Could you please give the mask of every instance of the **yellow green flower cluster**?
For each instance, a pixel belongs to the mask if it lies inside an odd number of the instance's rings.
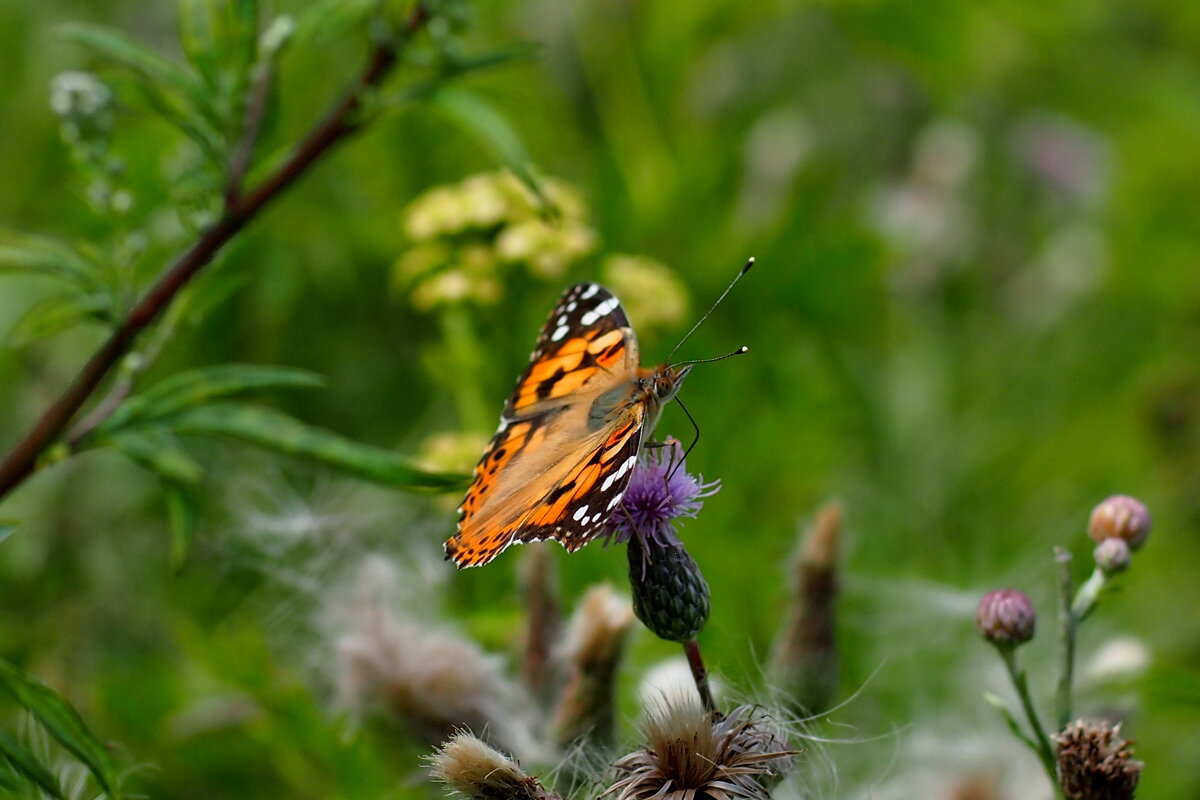
[[[438,186],[415,199],[403,212],[403,227],[413,245],[393,265],[393,286],[410,295],[413,306],[423,311],[454,302],[495,303],[502,297],[504,271],[514,267],[525,267],[535,277],[558,281],[572,263],[592,252],[596,244],[596,233],[586,224],[584,204],[575,190],[558,180],[539,180],[540,197],[509,172],[494,172],[474,175],[454,185]]]

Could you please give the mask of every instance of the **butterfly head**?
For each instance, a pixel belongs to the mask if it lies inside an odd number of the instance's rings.
[[[664,365],[660,367],[647,379],[649,386],[661,404],[672,400],[680,388],[684,379],[690,371],[693,365],[689,363],[677,365]]]

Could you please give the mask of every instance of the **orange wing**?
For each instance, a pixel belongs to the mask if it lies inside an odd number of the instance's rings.
[[[635,399],[634,382],[639,371],[636,338],[617,299],[597,284],[578,284],[566,290],[547,321],[529,362],[507,403],[500,426],[475,469],[474,479],[462,504],[457,532],[445,543],[446,555],[462,568],[486,563],[513,543],[553,538],[573,552],[596,536],[620,500],[637,456],[647,408]]]

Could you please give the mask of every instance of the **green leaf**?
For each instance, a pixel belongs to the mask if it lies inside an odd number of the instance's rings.
[[[29,308],[9,331],[8,342],[12,347],[21,348],[34,342],[60,333],[84,321],[108,322],[112,306],[108,297],[100,295],[59,294],[43,299]]]
[[[986,702],[999,712],[1013,735],[1040,757],[1041,753],[1033,740],[1023,730],[1014,713],[1005,700],[990,691],[984,691],[983,698]]]
[[[25,272],[53,277],[72,283],[84,291],[97,291],[104,288],[97,276],[94,265],[70,247],[50,238],[5,232],[0,234],[0,272]]]
[[[173,570],[179,571],[184,565],[191,550],[197,526],[197,514],[195,502],[182,488],[168,485],[165,493],[171,537],[169,560]]]
[[[26,675],[7,661],[0,659],[0,679],[23,707],[35,716],[51,736],[86,765],[89,770],[112,799],[120,797],[115,765],[107,748],[89,729],[81,717],[65,699],[44,685]]]
[[[16,794],[22,784],[20,777],[15,770],[9,768],[7,764],[0,762],[0,789]]]
[[[139,432],[122,432],[106,440],[97,440],[102,444],[111,444],[134,462],[167,482],[178,485],[197,484],[203,475],[203,468],[176,444],[173,438],[160,431],[143,431]]]
[[[105,27],[83,23],[69,23],[59,28],[64,36],[89,48],[101,58],[125,70],[134,80],[147,102],[153,109],[194,141],[217,164],[223,166],[226,144],[223,133],[227,125],[205,86],[193,73],[123,33]]]
[[[203,79],[212,94],[219,95],[229,92],[238,93],[246,84],[250,68],[255,59],[258,22],[258,6],[256,0],[182,0],[179,12],[180,42],[186,57]]]
[[[393,487],[447,489],[465,487],[467,478],[459,475],[430,472],[415,467],[405,458],[389,450],[355,442],[330,431],[310,426],[278,411],[241,404],[213,404],[187,410],[166,421],[176,433],[222,436],[232,438],[289,455],[311,459],[332,468],[361,478]]]
[[[324,386],[324,379],[315,373],[287,367],[233,364],[226,364],[183,372],[165,379],[145,391],[126,400],[96,432],[100,435],[110,434],[125,427],[161,419],[212,400],[264,389],[291,388],[319,388]]]
[[[0,728],[0,752],[14,770],[35,784],[44,792],[54,798],[66,799],[52,770],[40,761],[21,743],[6,731]]]
[[[458,88],[441,88],[432,95],[432,102],[452,119],[478,138],[502,164],[514,173],[544,205],[551,205],[541,189],[540,183],[531,170],[532,159],[516,131],[504,116],[478,94]]]

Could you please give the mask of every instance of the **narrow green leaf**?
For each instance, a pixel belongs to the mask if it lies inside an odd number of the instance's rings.
[[[35,716],[51,736],[86,765],[89,770],[112,799],[120,797],[115,765],[104,743],[95,736],[72,706],[57,693],[22,672],[7,661],[0,659],[0,679],[23,707]]]
[[[543,204],[549,204],[536,177],[531,170],[532,160],[519,135],[504,116],[480,95],[460,88],[441,88],[432,95],[432,102],[452,119],[478,138],[504,166],[511,170]]]
[[[65,797],[52,770],[36,758],[25,746],[3,729],[0,729],[0,753],[16,771],[38,786],[42,791],[54,798],[65,800]]]
[[[183,567],[191,550],[197,526],[197,513],[195,504],[190,496],[181,488],[168,485],[165,493],[171,536],[169,557],[172,570],[179,571]]]
[[[149,105],[158,113],[195,141],[210,157],[222,164],[225,145],[223,134],[226,124],[203,83],[187,69],[123,33],[105,27],[83,23],[69,23],[59,28],[64,36],[89,48],[100,57],[125,70],[133,77]]]
[[[123,432],[106,439],[97,439],[97,444],[111,444],[135,463],[166,481],[179,485],[197,484],[203,475],[203,468],[176,444],[173,437],[159,431],[140,431],[136,432]]]
[[[295,388],[319,388],[325,385],[323,378],[312,372],[286,367],[234,364],[227,364],[187,371],[166,378],[143,392],[128,399],[98,430],[97,434],[110,434],[128,426],[161,419],[212,400],[264,389]]]
[[[16,348],[22,348],[36,341],[53,336],[87,320],[103,322],[107,320],[112,305],[108,297],[99,295],[60,294],[43,299],[29,308],[11,328],[7,337],[9,345]]]
[[[6,763],[0,762],[0,789],[10,792],[15,794],[22,785],[21,779],[17,772],[9,767]]]
[[[67,245],[49,238],[8,232],[1,232],[0,237],[0,271],[25,272],[55,277],[73,284],[85,291],[95,291],[103,288],[96,274],[94,265]]]
[[[1014,713],[1006,701],[990,691],[984,691],[982,699],[998,711],[1013,735],[1040,757],[1040,752],[1036,744],[1023,730]]]
[[[165,421],[176,433],[223,436],[239,440],[286,454],[311,459],[327,466],[365,479],[394,487],[448,489],[464,487],[467,482],[464,476],[426,471],[413,466],[408,460],[389,450],[355,442],[330,431],[310,426],[278,411],[241,404],[212,404],[187,410]]]

